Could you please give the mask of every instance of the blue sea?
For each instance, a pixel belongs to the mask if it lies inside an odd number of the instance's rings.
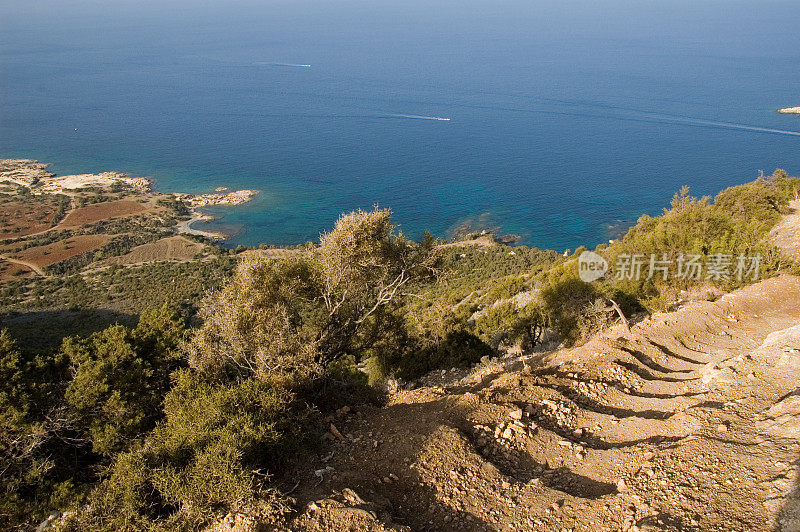
[[[645,213],[657,215],[684,183],[697,195],[712,194],[778,168],[800,174],[800,117],[775,113],[777,108],[800,105],[800,1],[696,1],[384,0],[142,1],[0,0],[0,157],[34,158],[51,163],[57,174],[114,170],[152,177],[159,191],[208,192],[221,185],[263,191],[250,205],[212,210],[220,218],[207,228],[233,232],[230,244],[293,244],[317,239],[342,212],[379,205],[392,208],[402,231],[415,239],[426,229],[441,237],[464,225],[521,235],[525,244],[561,250],[604,242]]]

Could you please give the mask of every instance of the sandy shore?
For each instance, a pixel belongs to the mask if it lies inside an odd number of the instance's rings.
[[[200,236],[219,241],[228,239],[230,236],[222,232],[216,232],[199,230],[191,227],[195,222],[204,221],[212,221],[214,218],[200,212],[193,210],[191,218],[181,222],[175,227],[178,233]]]

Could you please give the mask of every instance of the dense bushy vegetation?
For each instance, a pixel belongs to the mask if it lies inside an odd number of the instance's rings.
[[[138,325],[133,330],[120,325],[114,325],[85,339],[69,338],[64,341],[59,353],[70,361],[70,381],[65,391],[66,404],[75,416],[76,427],[90,439],[94,453],[110,456],[125,448],[130,440],[152,428],[161,415],[161,403],[170,387],[170,374],[184,363],[179,349],[184,339],[185,331],[183,321],[165,306],[156,311],[145,311],[140,317]]]
[[[190,263],[107,268],[90,274],[43,280],[38,288],[23,283],[7,285],[1,295],[7,308],[120,308],[140,317],[127,326],[115,324],[87,336],[66,338],[56,350],[18,349],[7,330],[0,337],[0,528],[29,528],[56,508],[69,514],[60,523],[71,530],[193,530],[233,511],[271,520],[288,509],[291,502],[279,489],[282,474],[308,450],[321,442],[323,416],[333,408],[377,398],[375,382],[390,378],[412,381],[433,369],[472,364],[510,348],[530,349],[544,342],[575,344],[611,323],[640,312],[660,310],[689,293],[722,292],[756,279],[732,276],[673,279],[615,276],[589,283],[579,279],[577,257],[532,248],[495,245],[486,239],[445,245],[429,236],[417,244],[397,233],[387,210],[344,214],[318,244],[301,246],[279,259],[263,250],[226,254]],[[717,254],[761,256],[760,277],[776,274],[787,263],[765,237],[800,187],[800,180],[778,171],[771,177],[721,192],[714,201],[679,192],[661,217],[644,216],[618,242],[595,249],[613,265],[630,254],[673,259],[687,253],[709,261]],[[166,300],[171,304],[152,310],[145,309]]]
[[[707,265],[717,260],[728,261],[728,275],[715,275],[708,269],[702,272],[699,279],[676,277],[673,273],[666,282],[660,274],[650,278],[615,280],[611,283],[616,290],[637,301],[650,311],[665,310],[671,302],[679,299],[682,291],[693,291],[705,287],[712,291],[726,291],[773,275],[788,263],[766,236],[784,212],[789,201],[796,198],[800,187],[800,178],[789,178],[783,170],[777,170],[772,176],[743,185],[729,188],[717,195],[713,202],[708,197],[698,198],[690,196],[687,188],[676,194],[669,208],[659,217],[642,216],[623,238],[601,252],[613,266],[621,255],[641,254],[648,259],[652,255],[676,262],[683,256],[695,255],[697,262]],[[747,271],[752,264],[751,257],[759,257],[757,274]],[[738,266],[745,266],[745,271],[737,272]]]
[[[115,453],[127,448],[143,434],[152,429],[163,416],[160,405],[169,388],[170,372],[183,364],[183,359],[176,354],[185,333],[180,319],[165,307],[142,314],[139,325],[132,329],[115,326],[84,339],[68,339],[55,354],[34,356],[21,352],[5,332],[0,335],[0,377],[4,383],[0,399],[0,523],[3,528],[30,526],[32,517],[42,517],[52,508],[66,508],[79,502],[102,468]]]
[[[60,308],[92,309],[101,308],[138,312],[153,305],[153,302],[167,300],[176,302],[199,303],[207,291],[219,288],[231,275],[236,263],[235,256],[223,254],[201,261],[176,263],[156,262],[129,267],[112,265],[86,276],[77,274],[11,281],[0,287],[0,310],[15,311]]]
[[[449,249],[445,256],[446,275],[420,292],[424,296],[407,307],[408,319],[423,336],[441,344],[445,338],[473,336],[492,347],[515,344],[529,347],[545,339],[550,329],[560,341],[570,344],[579,342],[622,316],[669,309],[672,304],[693,294],[718,294],[774,274],[790,266],[766,236],[784,213],[789,200],[797,198],[800,179],[789,177],[780,169],[772,176],[724,190],[715,199],[691,197],[687,187],[674,196],[669,208],[659,217],[644,216],[619,240],[596,249],[609,263],[611,270],[603,280],[587,283],[579,279],[577,258],[585,248],[568,257],[532,249],[497,246],[485,249],[467,246]],[[727,274],[713,275],[707,269],[695,278],[678,276],[677,265],[690,257],[698,263],[725,262]],[[642,264],[640,276],[618,275],[624,262],[635,255]],[[660,273],[649,276],[650,257],[672,265],[666,281]],[[754,257],[758,257],[757,271],[751,270]],[[432,368],[423,364],[420,371]]]
[[[68,520],[67,530],[110,530],[193,529],[206,523],[211,518],[234,511],[267,519],[285,509],[284,497],[271,485],[272,475],[301,450],[311,434],[304,420],[308,413],[293,404],[293,395],[288,391],[259,379],[248,379],[241,382],[217,382],[207,380],[190,370],[182,370],[173,375],[174,383],[163,404],[164,421],[134,446],[116,456],[98,487],[90,496],[88,506]]]
[[[309,428],[315,412],[330,405],[332,391],[342,402],[368,397],[364,375],[355,368],[356,362],[387,354],[403,336],[401,309],[408,287],[433,274],[432,241],[416,244],[395,233],[388,210],[344,215],[316,247],[291,259],[275,261],[252,256],[243,260],[228,285],[208,297],[202,308],[203,325],[186,341],[181,318],[166,309],[143,313],[136,328],[114,325],[87,338],[68,338],[49,360],[58,361],[60,374],[53,404],[63,422],[51,427],[51,413],[22,409],[9,422],[8,441],[16,441],[14,434],[31,432],[34,423],[41,424],[42,441],[60,447],[59,454],[80,453],[82,462],[72,469],[55,464],[41,468],[16,459],[6,493],[26,493],[11,486],[39,471],[36,483],[27,485],[28,497],[7,502],[8,507],[22,510],[5,518],[9,526],[30,511],[42,518],[49,508],[80,504],[82,495],[88,496],[82,510],[65,521],[76,529],[196,528],[217,515],[232,511],[271,515],[285,506],[271,479],[308,443],[319,441]],[[14,377],[37,386],[43,383],[19,364],[20,353],[11,346],[6,366]],[[56,504],[51,479],[68,483],[75,493]],[[92,472],[87,476],[76,477],[77,470]]]

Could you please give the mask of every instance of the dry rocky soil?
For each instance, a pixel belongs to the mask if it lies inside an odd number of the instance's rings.
[[[282,528],[293,530],[486,530],[625,531],[648,530],[800,530],[800,494],[797,487],[800,427],[800,278],[787,275],[763,281],[712,302],[693,302],[673,313],[655,315],[626,331],[620,327],[609,330],[579,348],[501,360],[467,371],[448,371],[437,375],[439,383],[392,394],[388,406],[342,409],[332,421],[331,450],[298,470],[294,493],[302,511]]]
[[[424,386],[391,394],[388,405],[341,409],[331,420],[331,448],[297,470],[289,486],[300,510],[279,529],[299,531],[413,530],[418,531],[643,531],[647,530],[800,531],[800,278],[785,274],[728,294],[713,302],[691,302],[673,313],[657,314],[627,329],[611,328],[581,347],[502,359],[467,370],[444,371],[426,379]],[[793,210],[772,236],[787,254],[800,256],[800,202],[792,202]],[[231,516],[218,527],[240,528]]]

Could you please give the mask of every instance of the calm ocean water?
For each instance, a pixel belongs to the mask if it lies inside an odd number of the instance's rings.
[[[251,205],[214,211],[223,217],[213,225],[237,232],[231,244],[296,243],[316,238],[341,212],[377,204],[392,207],[403,231],[416,238],[425,228],[441,236],[464,222],[522,235],[526,244],[558,249],[602,242],[643,213],[658,214],[681,184],[690,184],[695,195],[710,194],[779,167],[800,174],[800,117],[776,114],[777,107],[800,105],[800,1],[505,1],[443,0],[200,2],[58,1],[29,2],[0,0],[0,156],[43,159],[58,173],[91,172],[113,169],[154,177],[157,190],[199,192],[223,185],[264,191]]]

